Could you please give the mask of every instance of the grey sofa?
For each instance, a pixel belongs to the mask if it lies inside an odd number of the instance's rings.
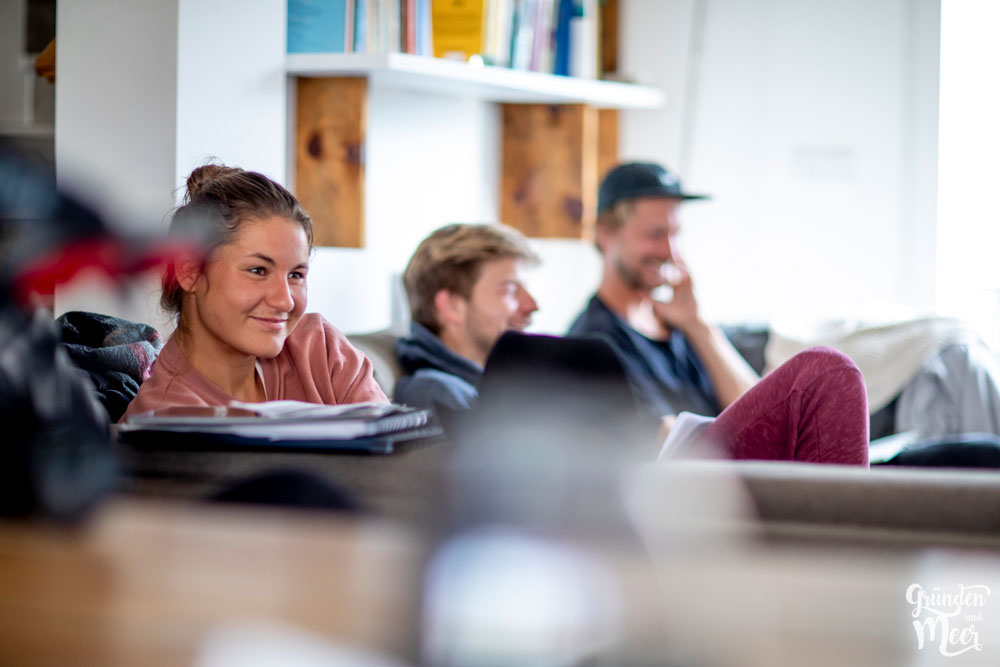
[[[852,467],[796,463],[747,461],[743,462],[684,462],[659,472],[675,485],[680,477],[702,481],[707,485],[727,479],[737,479],[755,508],[745,519],[760,527],[766,536],[776,539],[821,541],[834,540],[841,541],[1000,546],[1000,472],[951,469],[881,467],[865,470]],[[395,332],[386,330],[348,336],[372,361],[377,380],[390,397],[401,370],[394,354]],[[767,339],[761,327],[728,328],[727,332],[751,363],[763,364],[762,348]],[[414,466],[426,474],[434,453],[403,454],[395,463],[382,462],[386,468]]]

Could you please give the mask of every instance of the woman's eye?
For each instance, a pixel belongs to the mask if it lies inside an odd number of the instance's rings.
[[[305,272],[298,271],[294,271],[289,274],[289,278],[296,280],[304,280],[306,276]]]
[[[266,271],[265,267],[260,266],[256,267],[249,268],[249,272],[253,273],[253,274],[261,276],[266,275]]]

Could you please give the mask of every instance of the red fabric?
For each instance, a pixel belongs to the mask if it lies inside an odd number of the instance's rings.
[[[735,459],[786,460],[861,465],[868,467],[869,423],[866,393],[861,373],[853,362],[840,352],[827,348],[813,348],[797,355],[765,377],[754,387],[721,413],[705,433],[705,440],[720,447]]]
[[[52,296],[57,286],[71,281],[76,275],[85,270],[95,270],[112,280],[117,281],[124,277],[160,268],[171,259],[191,250],[189,243],[161,241],[155,247],[145,248],[134,247],[113,238],[88,238],[70,242],[32,259],[19,268],[13,279],[12,291],[20,304],[31,304],[33,295]]]

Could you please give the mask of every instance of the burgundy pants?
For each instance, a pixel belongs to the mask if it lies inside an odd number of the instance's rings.
[[[868,467],[869,423],[866,393],[860,371],[848,357],[830,348],[813,348],[797,355],[764,377],[761,381],[722,412],[705,433],[704,439],[722,449],[735,459],[781,460],[862,465]]]

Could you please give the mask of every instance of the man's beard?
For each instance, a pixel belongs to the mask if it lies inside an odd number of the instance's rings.
[[[650,291],[664,283],[666,281],[662,281],[655,285],[649,285],[643,280],[641,268],[637,270],[625,265],[620,255],[615,258],[616,269],[623,282],[631,289],[638,290]]]

